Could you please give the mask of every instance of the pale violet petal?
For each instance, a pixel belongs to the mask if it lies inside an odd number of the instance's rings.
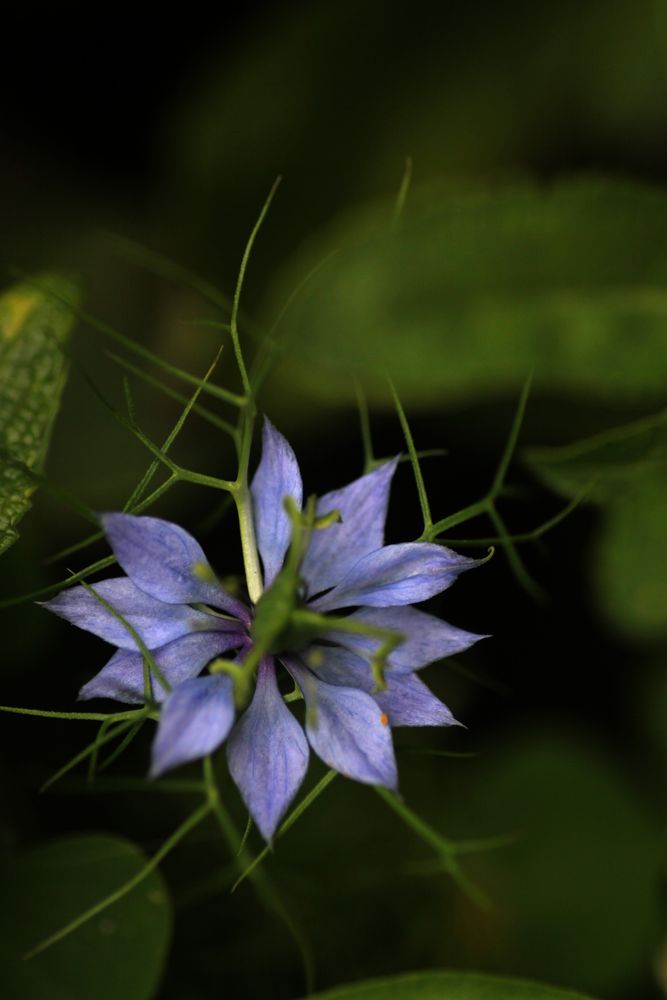
[[[388,607],[364,607],[349,616],[349,621],[391,630],[403,636],[403,640],[389,656],[388,665],[393,672],[407,673],[419,669],[435,661],[462,652],[486,636],[471,633],[455,627],[434,616],[410,606]],[[332,630],[322,636],[362,655],[371,655],[379,643],[379,639],[348,632]]]
[[[378,607],[407,605],[424,601],[449,587],[461,572],[480,565],[480,561],[464,557],[443,546],[426,542],[388,545],[361,558],[337,586],[311,603],[313,609],[323,611],[364,605]]]
[[[118,577],[94,583],[90,588],[111,606],[137,633],[147,647],[154,649],[190,632],[217,630],[222,619],[193,609],[186,605],[165,604],[140,589],[127,577]],[[62,591],[54,598],[44,603],[44,607],[75,625],[96,635],[117,647],[136,650],[137,644],[123,622],[117,618],[82,585]]]
[[[398,778],[391,732],[385,715],[371,696],[357,689],[327,684],[321,681],[304,666],[290,658],[283,660],[302,691],[306,704],[306,730],[311,747],[327,765],[345,776],[364,783],[396,789]]]
[[[321,680],[328,684],[339,686],[358,688],[367,693],[372,693],[375,687],[375,683],[369,662],[348,649],[338,646],[328,646],[313,644],[305,652],[301,654],[301,658],[308,668]]]
[[[229,737],[226,751],[230,772],[253,819],[265,840],[270,841],[278,825],[303,781],[308,765],[308,745],[303,730],[286,705],[278,688],[273,661],[267,657],[261,662],[258,672],[256,689],[250,705],[236,723]]]
[[[264,570],[264,585],[268,588],[281,568],[291,539],[291,521],[284,507],[284,498],[291,496],[300,510],[302,503],[302,481],[297,461],[291,446],[269,420],[264,419],[262,456],[251,486],[255,528],[259,552],[261,556]]]
[[[376,686],[368,663],[350,651],[339,647],[312,646],[303,658],[310,668],[322,681],[332,685],[357,688],[371,695],[385,715],[390,726],[446,726],[458,724],[448,709],[414,673],[399,673],[389,669],[384,673],[387,686],[384,691],[375,691]]]
[[[373,694],[374,699],[387,716],[390,726],[447,726],[458,725],[447,706],[435,696],[421,679],[414,674],[386,674],[387,688]]]
[[[328,493],[318,500],[316,511],[318,516],[322,516],[334,510],[339,510],[341,520],[324,529],[314,531],[302,567],[302,574],[307,584],[309,594],[314,595],[338,583],[362,556],[382,547],[384,540],[384,531],[391,484],[397,463],[397,459],[386,463],[342,488]]]
[[[152,748],[151,776],[155,777],[179,765],[199,759],[215,751],[227,736],[233,724],[235,715],[233,681],[229,675],[220,673],[189,679],[174,688],[163,703],[157,731]]]
[[[218,582],[199,543],[180,526],[158,518],[120,513],[107,513],[100,516],[105,534],[121,567],[141,590],[163,602],[176,604],[201,603],[215,607],[248,621],[248,613],[243,604],[228,594]]]
[[[192,677],[196,677],[211,660],[242,645],[245,638],[243,633],[215,632],[194,632],[181,637],[152,652],[158,667],[172,688]],[[144,663],[142,654],[128,650],[119,649],[96,676],[81,688],[78,700],[86,700],[94,698],[109,698],[126,703],[144,703]],[[151,677],[153,698],[160,703],[168,694],[157,679]]]

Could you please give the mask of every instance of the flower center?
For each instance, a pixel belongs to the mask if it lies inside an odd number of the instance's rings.
[[[250,636],[253,642],[270,654],[302,651],[313,639],[313,627],[299,620],[305,608],[300,592],[299,582],[291,573],[280,572],[271,587],[263,593],[255,608],[254,616],[250,629]]]
[[[302,595],[303,585],[300,575],[300,568],[313,530],[324,530],[341,518],[337,509],[319,517],[316,514],[316,504],[314,496],[307,500],[303,513],[298,509],[291,497],[287,496],[284,501],[285,509],[292,522],[292,538],[284,565],[269,588],[261,596],[256,605],[250,632],[253,642],[267,653],[298,652],[304,649],[317,633],[321,631],[321,622],[315,627],[312,616],[306,610]]]

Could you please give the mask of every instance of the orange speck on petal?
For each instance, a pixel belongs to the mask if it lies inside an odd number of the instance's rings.
[[[380,715],[380,721],[382,725],[387,726],[389,722],[388,716],[385,712]]]

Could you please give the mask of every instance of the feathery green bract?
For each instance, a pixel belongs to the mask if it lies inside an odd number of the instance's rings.
[[[13,285],[0,296],[0,554],[18,539],[17,524],[30,507],[30,499],[38,484],[38,479],[30,474],[41,472],[67,373],[67,361],[64,351],[73,323],[73,315],[64,300],[78,301],[78,288],[70,278],[55,274],[39,276],[36,283],[29,282]]]

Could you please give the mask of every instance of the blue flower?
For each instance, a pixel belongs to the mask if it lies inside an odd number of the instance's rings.
[[[217,580],[199,544],[181,527],[157,518],[112,512],[101,517],[106,536],[125,575],[94,584],[94,591],[138,633],[172,690],[168,692],[152,678],[153,698],[162,708],[152,751],[152,776],[215,751],[226,739],[229,770],[260,832],[269,841],[306,775],[310,747],[331,768],[357,781],[397,789],[397,772],[391,733],[393,726],[445,726],[457,724],[449,710],[416,675],[421,667],[470,647],[480,636],[458,629],[412,606],[446,590],[461,572],[479,564],[440,545],[422,542],[384,545],[384,528],[395,459],[316,501],[315,518],[338,511],[339,520],[311,533],[299,567],[299,605],[303,610],[336,615],[320,633],[261,655],[251,702],[237,718],[232,673],[202,671],[219,657],[242,664],[252,648],[254,610],[226,592]],[[296,511],[302,509],[302,480],[296,458],[286,439],[266,420],[261,461],[251,486],[255,532],[264,572],[265,598],[280,574],[293,538],[293,523],[284,501],[289,496]],[[118,647],[107,665],[80,690],[80,699],[104,697],[130,703],[144,703],[144,659],[126,626],[84,587],[74,587],[45,604],[50,610]],[[279,691],[277,665],[284,666],[306,700],[305,728],[300,725]],[[369,665],[387,629],[403,638],[387,657],[384,690],[378,690]]]

